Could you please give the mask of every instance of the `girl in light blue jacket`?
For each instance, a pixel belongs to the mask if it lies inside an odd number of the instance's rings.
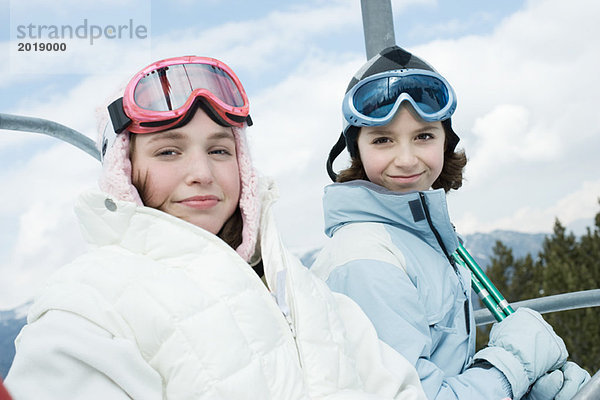
[[[470,295],[470,271],[455,264],[451,256],[460,243],[448,216],[445,193],[462,185],[462,175],[466,160],[465,152],[454,150],[459,140],[451,125],[450,118],[456,107],[455,93],[447,81],[428,64],[400,48],[395,46],[384,50],[365,64],[350,81],[343,104],[345,126],[339,141],[329,154],[328,171],[335,183],[325,188],[324,200],[325,232],[331,238],[311,267],[333,290],[347,295],[359,304],[372,321],[381,339],[399,352],[415,365],[428,399],[482,399],[525,398],[534,399],[571,398],[590,375],[575,364],[566,362],[567,353],[563,342],[537,312],[522,308],[492,328],[488,347],[475,354],[475,326]],[[333,161],[345,147],[349,150],[353,164],[336,176],[332,168]]]

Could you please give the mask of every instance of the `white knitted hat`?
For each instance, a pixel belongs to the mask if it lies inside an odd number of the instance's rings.
[[[143,206],[141,198],[131,179],[132,167],[129,155],[130,141],[130,134],[127,130],[117,135],[113,145],[109,147],[103,137],[104,131],[109,123],[109,118],[106,106],[97,109],[96,113],[98,122],[98,145],[103,157],[103,169],[99,182],[100,189],[119,200],[132,202],[138,205]],[[242,242],[235,250],[245,260],[249,262],[254,253],[258,235],[260,211],[260,204],[257,191],[258,190],[257,173],[252,164],[244,128],[232,127],[235,140],[241,187],[239,203],[243,223],[242,234]]]

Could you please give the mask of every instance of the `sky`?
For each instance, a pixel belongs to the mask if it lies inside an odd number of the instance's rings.
[[[366,60],[360,0],[231,0],[106,0],[82,1],[0,0],[0,75],[0,112],[53,120],[96,140],[95,110],[139,69],[156,60],[181,55],[201,55],[219,58],[234,69],[248,93],[254,125],[247,132],[254,162],[261,173],[275,178],[281,196],[274,209],[284,241],[297,255],[322,245],[326,238],[322,230],[322,190],[329,182],[324,162],[342,127],[341,102],[348,81]],[[600,63],[600,3],[593,0],[544,0],[487,2],[475,0],[392,0],[395,43],[429,62],[453,85],[459,104],[452,120],[468,158],[463,187],[447,195],[451,218],[459,233],[489,232],[498,229],[535,233],[552,231],[555,219],[580,232],[600,210],[600,111],[600,79],[597,70]],[[101,164],[81,150],[53,138],[37,134],[0,130],[0,309],[12,308],[29,300],[52,272],[86,250],[73,211],[74,202],[80,192],[96,187]],[[41,26],[70,26],[74,28],[86,24],[87,36],[43,40],[35,36]],[[21,42],[42,43],[66,43],[66,51],[18,51]],[[113,29],[98,38],[91,37],[92,24],[100,29],[128,25],[119,38]],[[335,164],[336,171],[348,165],[346,153]]]

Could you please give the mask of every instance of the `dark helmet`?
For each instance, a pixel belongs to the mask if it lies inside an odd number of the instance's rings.
[[[383,72],[401,69],[418,69],[436,72],[434,68],[430,65],[416,56],[397,46],[392,46],[383,50],[366,62],[351,79],[346,89],[346,94],[359,82],[368,77]],[[346,147],[353,158],[358,157],[356,140],[359,130],[357,126],[347,125],[341,134],[339,139],[330,152],[327,162],[327,171],[331,179],[335,181],[337,176],[333,171],[333,161]],[[447,133],[447,145],[446,152],[453,152],[460,139],[451,126],[451,120],[447,119],[442,122]]]

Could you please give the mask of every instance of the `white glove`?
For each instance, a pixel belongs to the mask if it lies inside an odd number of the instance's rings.
[[[560,370],[556,370],[541,377],[534,383],[529,393],[524,399],[529,400],[570,400],[581,388],[585,384],[591,379],[590,374],[573,362],[566,362]]]
[[[539,378],[533,385],[530,391],[522,400],[553,400],[562,388],[564,383],[564,377],[561,370],[555,370]]]
[[[519,399],[524,396],[528,389],[536,380],[547,372],[560,368],[566,361],[568,353],[562,339],[555,334],[551,326],[545,322],[541,315],[536,311],[522,307],[499,323],[494,324],[491,331],[488,346],[475,354],[475,359],[482,359],[486,360],[503,373],[511,385],[514,399]]]

